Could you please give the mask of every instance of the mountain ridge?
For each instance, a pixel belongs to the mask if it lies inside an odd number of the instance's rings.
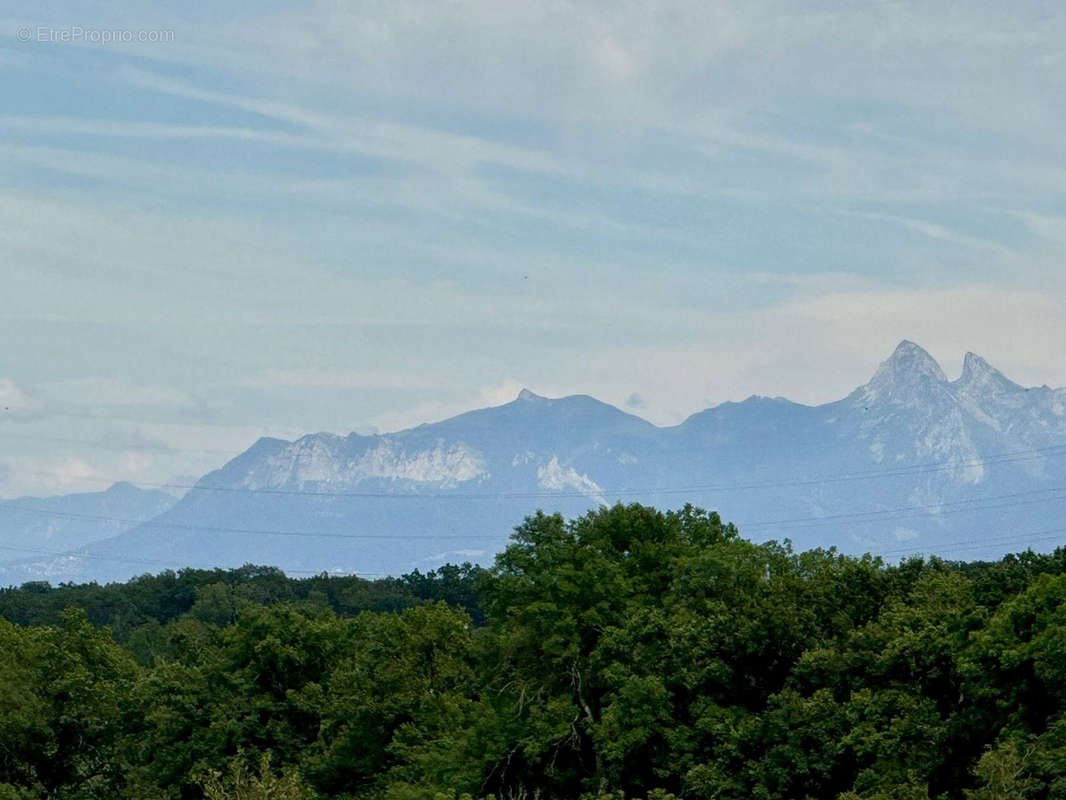
[[[505,545],[509,529],[538,506],[570,515],[610,502],[690,502],[721,511],[724,518],[750,524],[766,538],[792,538],[799,546],[834,546],[849,552],[893,553],[902,543],[940,553],[966,535],[991,540],[1020,513],[1024,530],[1048,529],[1057,517],[1055,487],[1066,487],[1066,465],[1051,448],[1066,445],[1066,391],[1020,387],[974,353],[967,353],[960,376],[950,381],[936,360],[916,343],[904,339],[864,384],[840,400],[814,406],[757,396],[708,408],[673,426],[660,427],[586,394],[547,399],[524,388],[513,401],[392,433],[369,435],[308,434],[291,441],[265,438],[198,481],[185,497],[150,521],[79,549],[85,574],[106,575],[108,559],[128,557],[194,566],[271,563],[286,569],[393,573],[453,560],[487,560]],[[1027,506],[995,507],[983,498],[1045,490],[1047,497]],[[846,482],[794,480],[806,476],[852,474],[880,475]],[[774,526],[772,520],[806,519],[806,525]],[[998,454],[1032,450],[1026,458],[1004,459]],[[18,577],[0,568],[0,582]],[[901,508],[925,509],[908,515],[892,511]],[[913,466],[940,463],[936,470]],[[981,551],[996,555],[998,544]]]

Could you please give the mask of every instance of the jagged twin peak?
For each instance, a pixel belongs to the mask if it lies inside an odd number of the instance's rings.
[[[524,464],[535,463],[540,488],[566,489],[597,497],[606,478],[598,474],[595,480],[584,471],[593,467],[574,465],[575,454],[602,453],[614,449],[628,454],[631,447],[677,435],[583,394],[550,400],[523,388],[512,403],[473,411],[445,421],[404,432],[367,437],[315,434],[292,442],[268,441],[254,459],[234,460],[233,481],[247,488],[305,488],[310,485],[357,486],[373,480],[401,488],[427,484],[443,490],[475,481],[487,482]],[[846,399],[859,422],[861,441],[878,459],[892,457],[907,462],[930,460],[969,462],[980,459],[975,435],[984,436],[988,430],[975,431],[974,420],[997,432],[1022,437],[996,446],[1021,448],[1048,435],[1066,435],[1066,396],[1047,389],[1027,390],[1013,383],[975,354],[967,353],[960,378],[950,382],[936,360],[919,345],[904,339],[869,381]],[[656,464],[654,455],[628,455],[629,463]],[[699,416],[708,418],[716,413],[712,408]]]
[[[1020,386],[1013,383],[979,356],[971,352],[966,353],[961,377],[950,383],[937,361],[925,350],[911,341],[902,340],[888,360],[882,363],[869,383],[859,389],[864,405],[876,402],[908,404],[958,394],[974,396],[1000,395],[1025,390]]]

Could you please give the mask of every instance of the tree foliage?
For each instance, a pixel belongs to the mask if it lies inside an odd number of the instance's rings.
[[[965,564],[912,559],[896,565],[824,551],[796,553],[786,544],[748,542],[715,514],[688,507],[672,512],[619,504],[570,521],[541,512],[526,519],[490,570],[461,565],[379,582],[325,576],[295,581],[268,567],[165,573],[110,586],[30,584],[0,595],[0,800],[91,798],[454,800],[480,798],[692,799],[788,798],[992,800],[1066,798],[1066,552],[1012,555],[998,562]]]

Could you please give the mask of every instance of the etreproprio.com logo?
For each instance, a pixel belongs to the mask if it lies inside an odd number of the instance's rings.
[[[39,25],[37,26],[19,26],[15,37],[21,42],[110,44],[117,43],[166,43],[174,41],[174,31],[165,29],[139,29],[95,28],[76,25],[61,27]]]

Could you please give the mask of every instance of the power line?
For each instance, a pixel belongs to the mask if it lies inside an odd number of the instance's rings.
[[[357,497],[394,500],[470,500],[595,498],[604,496],[669,495],[714,491],[720,492],[808,486],[896,477],[908,477],[951,470],[1019,462],[1045,457],[1065,454],[1066,444],[1007,452],[969,461],[952,460],[829,475],[810,478],[758,482],[743,484],[699,484],[682,487],[608,488],[596,487],[584,491],[448,492],[337,491],[202,485],[198,484],[155,483],[143,481],[125,481],[141,487],[250,494],[320,497]],[[120,481],[86,476],[77,479],[109,485]],[[28,474],[58,476],[54,471],[32,471]]]
[[[73,551],[53,551],[7,545],[0,545],[0,550],[31,553],[37,555],[61,556],[73,559],[81,558],[143,566],[155,566],[167,569],[226,569],[218,566],[206,567],[184,566],[176,567],[172,562],[146,559],[132,559]],[[995,538],[962,540],[941,545],[934,550],[950,548],[950,552],[960,552],[1019,542],[1045,541],[1066,534],[1066,527],[1062,527]],[[374,578],[393,577],[384,573],[371,573],[356,571],[338,574],[323,570],[282,569],[283,574],[294,574],[338,576],[348,576]],[[937,555],[931,549],[919,547],[880,551],[880,556]],[[0,564],[0,574],[6,569],[26,562]]]
[[[151,566],[165,565],[170,562],[148,559],[132,559],[115,557],[99,556],[83,553],[78,553],[71,551],[52,551],[8,545],[0,545],[0,549],[10,551],[32,553],[32,554],[82,558],[97,558],[124,563]],[[0,571],[13,565],[0,563]]]
[[[472,535],[456,534],[417,536],[408,536],[385,534],[362,534],[300,531],[269,529],[223,527],[145,520],[32,508],[9,502],[0,505],[0,511],[7,509],[51,516],[106,522],[122,523],[137,526],[205,532],[316,538],[413,540],[470,539],[499,539],[499,535]]]
[[[1028,533],[1014,534],[984,539],[969,539],[946,543],[936,546],[936,550],[948,550],[952,552],[960,552],[968,550],[980,549],[984,547],[1043,540],[1054,538],[1066,533],[1066,527],[1049,529]],[[881,555],[916,555],[924,553],[933,554],[930,549],[919,546],[904,548],[882,551]]]
[[[995,509],[1062,499],[1058,493],[1066,491],[1066,487],[1046,488],[942,503],[822,516],[742,523],[742,529],[772,527],[811,527],[848,521],[878,521],[915,516],[923,512],[958,513],[963,511]],[[672,494],[696,491],[716,491],[808,485],[831,482],[912,475],[954,468],[1021,461],[1043,454],[1056,454],[1066,447],[1060,445],[998,454],[983,459],[966,462],[937,462],[856,473],[846,473],[811,479],[725,486],[696,486],[681,488],[630,489],[618,491],[600,490],[599,494]],[[499,535],[449,534],[422,536],[317,532],[196,525],[59,511],[29,507],[5,501],[0,508],[58,517],[118,523],[134,526],[208,532],[271,536],[353,539],[418,540],[476,539],[495,540]],[[252,489],[245,487],[180,486],[159,483],[160,487],[242,492],[252,494],[372,497],[414,499],[476,499],[589,497],[588,493],[546,492],[525,492],[422,494],[397,494],[381,492],[336,492]],[[126,559],[80,552],[62,552],[3,546],[4,549],[47,555],[97,559],[150,566],[173,566],[170,562]],[[1018,534],[1006,539],[966,540],[946,545],[972,549],[1060,533],[1058,529],[1030,534]],[[917,547],[883,551],[882,555],[917,553],[923,549]],[[1016,502],[1003,502],[1023,497],[1033,498]],[[289,570],[310,573],[314,571]]]
[[[813,516],[779,520],[755,522],[735,522],[738,527],[745,530],[767,527],[783,528],[794,527],[819,527],[823,524],[837,524],[848,521],[881,521],[891,519],[904,519],[921,516],[925,513],[932,513],[937,516],[976,510],[990,510],[1046,502],[1066,498],[1060,497],[1057,493],[1066,492],[1066,486],[1055,487],[937,503],[923,504],[861,512],[852,512],[821,516]],[[977,505],[997,501],[1030,496],[1050,493],[1054,496],[1045,497],[1013,503],[998,503],[990,505]]]
[[[55,551],[6,545],[0,545],[0,550],[29,553],[37,555],[59,556],[74,559],[92,559],[117,563],[162,567],[168,569],[176,569],[173,562],[154,559],[133,559],[74,551]],[[297,574],[318,575],[323,574],[332,575],[337,574],[324,570],[283,569],[284,574]],[[347,576],[391,577],[384,573],[369,573],[361,572],[342,573]],[[16,562],[0,563],[0,573],[9,568],[19,566],[25,562]],[[177,569],[201,569],[205,570],[226,569],[222,567],[195,567],[186,565]]]
[[[1058,492],[1066,491],[1066,487],[1052,487],[1047,489],[1013,493],[941,503],[821,516],[737,523],[741,529],[819,527],[851,521],[860,522],[910,518],[932,512],[943,514],[982,510],[990,510],[1051,501],[1059,499]],[[158,528],[255,535],[331,538],[345,539],[456,540],[477,539],[494,540],[499,536],[467,535],[412,536],[379,534],[332,533],[194,525],[60,511],[30,507],[6,501],[0,508],[51,516]],[[1013,459],[1023,453],[1045,452],[1051,448],[1040,448],[1039,450],[1022,451],[1002,455]],[[1018,502],[998,502],[1035,495],[1052,495]],[[538,496],[552,497],[571,496],[566,493],[539,493]],[[384,495],[391,497],[431,497],[431,495]],[[444,497],[458,498],[467,496],[452,494]],[[584,493],[578,497],[588,498]],[[497,497],[509,496],[501,493]]]
[[[761,522],[735,523],[742,531],[771,527],[816,527],[850,521],[882,521],[915,517],[929,512],[940,511],[936,515],[1008,508],[1065,499],[1059,494],[1066,491],[1066,486],[1037,490],[1033,490],[926,505],[918,505],[882,510]],[[412,541],[465,540],[498,540],[499,534],[451,534],[429,535],[369,534],[227,527],[129,518],[35,508],[9,502],[0,505],[0,510],[7,509],[46,516],[122,524],[134,526],[203,532],[312,538],[373,539]],[[1002,502],[1022,497],[1033,498],[1014,502]],[[1034,499],[1033,495],[1050,495]]]

